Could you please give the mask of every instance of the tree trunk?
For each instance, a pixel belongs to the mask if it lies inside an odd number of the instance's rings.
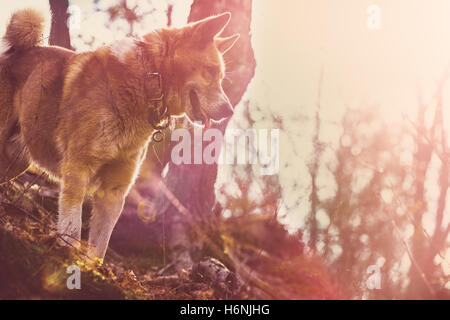
[[[216,201],[214,187],[217,175],[217,165],[200,164],[182,165],[175,165],[170,162],[168,172],[163,182],[173,194],[189,212],[189,216],[181,214],[179,208],[175,208],[168,200],[162,191],[158,193],[154,202],[158,211],[159,220],[164,220],[165,235],[167,233],[166,242],[175,270],[192,267],[194,261],[201,259],[205,251],[215,250],[210,245],[204,246],[208,239],[213,238],[217,231],[213,209]],[[227,11],[231,12],[232,16],[230,23],[221,36],[226,36],[239,32],[241,37],[233,48],[226,53],[227,69],[231,74],[230,81],[224,81],[223,87],[234,107],[239,103],[253,76],[256,65],[250,40],[251,1],[242,1],[230,0],[222,1],[194,0],[188,20],[190,22]],[[228,120],[218,124],[213,124],[212,127],[218,129],[224,134]],[[163,159],[170,161],[170,139],[166,139],[167,146]],[[150,150],[155,146],[159,143],[151,143]],[[188,123],[184,120],[183,127]],[[191,132],[193,137],[193,130],[191,126]]]
[[[68,49],[72,49],[70,40],[70,36],[68,26],[67,27],[68,15],[67,11],[68,9],[68,0],[49,0],[50,7],[52,15],[51,28],[49,43],[51,45],[55,45],[63,47]]]

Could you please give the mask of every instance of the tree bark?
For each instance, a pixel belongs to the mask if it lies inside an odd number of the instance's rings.
[[[159,218],[164,219],[166,242],[170,256],[176,270],[191,268],[194,262],[200,260],[206,251],[212,250],[206,243],[205,237],[213,238],[217,231],[217,226],[213,209],[216,202],[214,185],[217,177],[217,165],[200,164],[182,165],[175,165],[170,162],[168,172],[163,182],[173,194],[190,213],[189,217],[181,214],[168,200],[161,191],[156,195],[155,202]],[[223,87],[233,106],[237,105],[242,98],[254,74],[256,64],[251,43],[250,33],[251,11],[252,1],[240,1],[232,0],[220,1],[194,0],[188,20],[190,22],[199,20],[209,16],[227,11],[231,12],[232,16],[230,23],[221,35],[226,36],[239,32],[241,37],[236,44],[224,57],[227,62],[227,72],[230,72],[230,81],[224,81]],[[224,133],[226,129],[228,120],[211,126]],[[169,162],[171,147],[169,138],[164,142],[168,145],[164,158]],[[188,125],[185,120],[183,126]],[[191,132],[193,137],[193,130],[191,126]],[[150,150],[154,147],[150,144]]]
[[[49,0],[50,7],[52,15],[51,28],[49,43],[51,45],[55,45],[63,47],[68,49],[72,49],[70,39],[70,35],[69,30],[67,25],[68,17],[67,8],[68,10],[68,0]]]

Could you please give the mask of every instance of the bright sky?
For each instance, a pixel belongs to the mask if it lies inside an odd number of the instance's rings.
[[[417,104],[417,88],[422,87],[425,102],[434,108],[434,97],[437,83],[450,59],[450,1],[444,0],[427,1],[423,0],[346,0],[342,1],[324,0],[284,0],[280,1],[254,1],[252,34],[258,67],[249,95],[253,105],[269,107],[283,116],[291,138],[282,134],[281,145],[281,169],[283,164],[297,162],[288,170],[280,171],[281,182],[285,186],[284,203],[290,208],[287,222],[291,228],[302,225],[309,208],[307,201],[308,194],[306,189],[309,182],[306,165],[311,149],[312,123],[301,123],[290,120],[301,114],[310,118],[316,110],[319,74],[323,71],[323,81],[321,105],[321,117],[325,120],[321,140],[336,145],[340,130],[333,123],[339,120],[346,106],[356,108],[365,108],[379,104],[387,121],[394,124],[400,122],[404,113],[413,120],[416,116]],[[371,16],[367,12],[369,5],[377,5],[380,10],[380,30],[369,29],[367,23]],[[325,173],[319,180],[329,195],[334,194],[333,182]],[[446,127],[450,128],[450,108],[445,108]],[[303,189],[305,197],[299,207],[294,205]],[[294,182],[300,182],[300,190],[290,191]],[[449,86],[446,86],[444,100],[449,103]]]

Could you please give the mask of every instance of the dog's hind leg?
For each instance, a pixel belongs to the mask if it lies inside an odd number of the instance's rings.
[[[27,170],[30,164],[27,150],[20,136],[20,129],[16,119],[12,116],[12,107],[2,104],[0,107],[0,185],[15,178]]]
[[[12,139],[5,140],[0,148],[0,185],[7,182],[12,180],[20,175],[26,171],[29,167],[29,161],[26,148],[20,141],[13,138]]]
[[[12,90],[10,82],[6,77],[3,71],[0,75],[0,184],[7,182],[23,173],[29,166],[28,154],[24,144],[20,138],[20,130],[17,118],[13,113]]]
[[[62,242],[70,244],[78,248],[80,247],[82,220],[82,206],[84,199],[89,178],[87,167],[88,166],[78,165],[74,162],[66,161],[61,164],[61,176],[59,200],[59,207],[57,227],[58,232],[62,237]]]

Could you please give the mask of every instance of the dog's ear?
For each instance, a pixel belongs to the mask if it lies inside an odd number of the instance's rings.
[[[219,15],[206,18],[197,22],[193,26],[194,30],[193,31],[193,38],[202,43],[206,43],[212,41],[216,35],[220,34],[229,22],[231,17],[231,13],[226,12]]]
[[[225,38],[217,38],[214,40],[219,51],[223,54],[225,54],[228,50],[232,48],[236,42],[240,37],[240,34],[236,34]]]

